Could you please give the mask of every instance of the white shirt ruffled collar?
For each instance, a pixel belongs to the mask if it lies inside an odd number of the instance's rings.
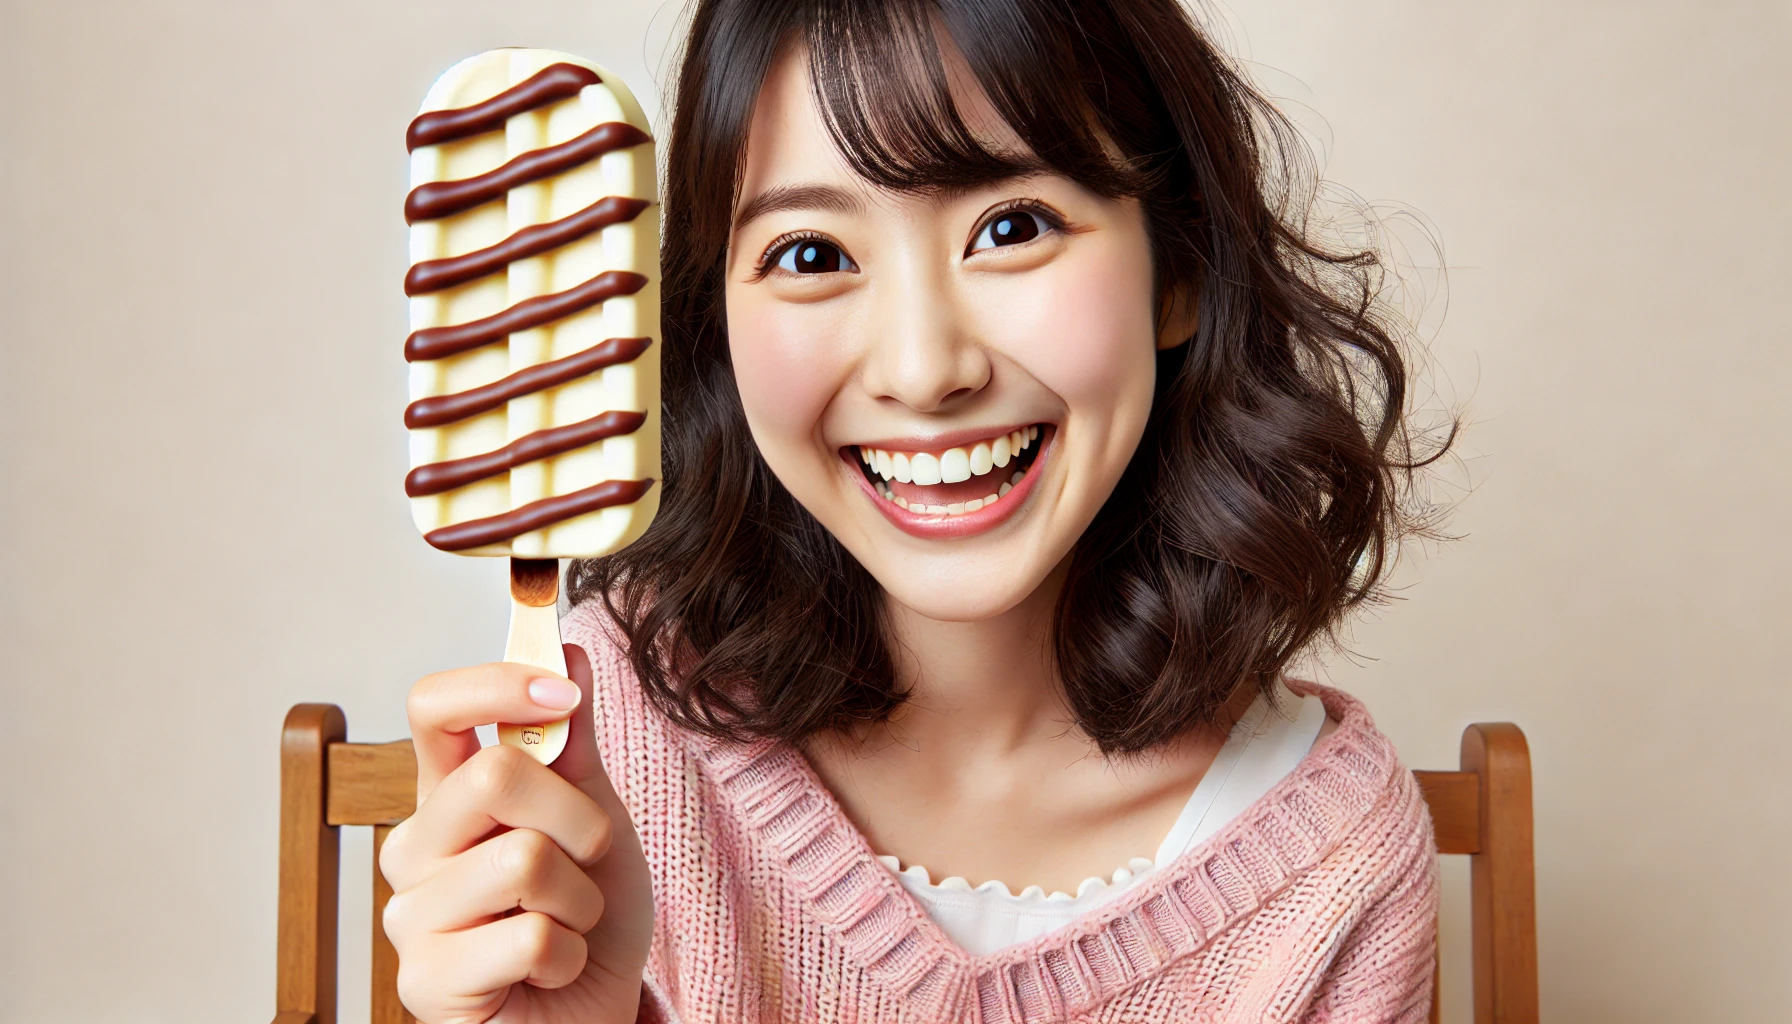
[[[879,856],[951,940],[972,954],[981,955],[1016,945],[1071,923],[1222,829],[1288,775],[1311,750],[1326,720],[1326,711],[1318,696],[1300,696],[1278,682],[1277,708],[1261,695],[1240,718],[1152,858],[1134,858],[1107,877],[1091,876],[1078,885],[1075,895],[1031,885],[1016,894],[1002,880],[988,880],[974,887],[961,877],[948,877],[935,884],[924,865],[903,866],[895,856]]]

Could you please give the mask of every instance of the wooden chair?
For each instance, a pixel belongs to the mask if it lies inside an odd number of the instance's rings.
[[[299,704],[290,709],[283,728],[276,1024],[335,1024],[339,831],[344,824],[374,827],[371,1017],[373,1024],[412,1024],[396,993],[397,956],[379,924],[390,890],[377,869],[378,852],[391,828],[415,809],[416,765],[409,739],[381,744],[347,743],[344,714],[333,704]],[[1476,1024],[1536,1024],[1538,1013],[1530,762],[1524,733],[1510,722],[1470,725],[1462,734],[1460,771],[1414,772],[1435,820],[1438,851],[1471,857],[1474,1006]]]

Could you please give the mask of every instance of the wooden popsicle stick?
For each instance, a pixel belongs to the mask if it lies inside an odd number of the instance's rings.
[[[527,559],[511,557],[510,562],[510,589],[513,603],[504,661],[536,666],[564,677],[568,674],[558,622],[559,567],[556,559]],[[543,764],[550,764],[563,750],[567,742],[569,718],[540,725],[512,725],[499,723],[497,727],[499,742],[522,749]]]

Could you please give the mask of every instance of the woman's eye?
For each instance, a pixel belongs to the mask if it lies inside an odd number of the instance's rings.
[[[775,264],[777,268],[795,274],[819,274],[857,270],[856,264],[836,245],[821,239],[801,239],[789,245],[779,256]]]
[[[1011,210],[998,215],[985,224],[970,248],[971,252],[1024,243],[1037,237],[1050,227],[1039,214],[1026,210]]]

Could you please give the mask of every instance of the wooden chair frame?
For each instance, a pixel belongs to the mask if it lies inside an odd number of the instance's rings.
[[[299,704],[287,713],[282,736],[277,998],[274,1024],[335,1024],[340,826],[374,827],[371,1024],[412,1024],[413,1019],[396,998],[397,955],[379,923],[391,891],[376,866],[379,850],[391,828],[415,810],[416,765],[409,739],[383,744],[347,743],[345,717],[335,704]],[[1537,1024],[1538,1002],[1530,758],[1523,731],[1509,722],[1470,725],[1462,734],[1460,770],[1414,772],[1434,817],[1438,853],[1466,855],[1471,858],[1474,1024]],[[1439,1020],[1435,997],[1430,1020]]]

